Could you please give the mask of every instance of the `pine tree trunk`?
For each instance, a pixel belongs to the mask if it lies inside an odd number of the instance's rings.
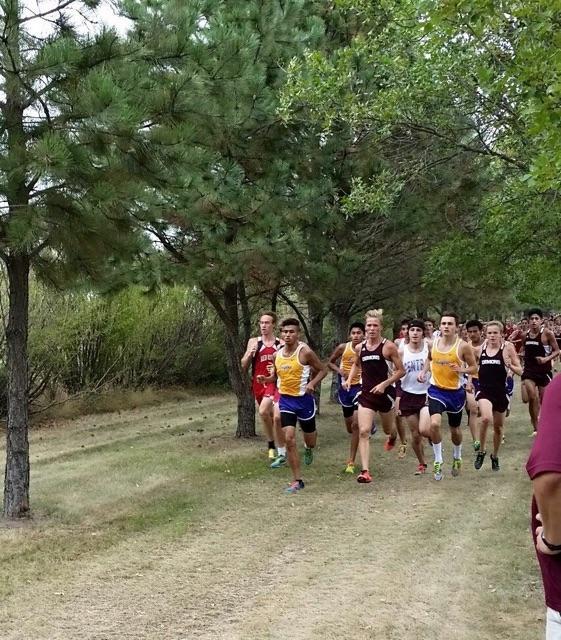
[[[350,315],[348,312],[338,311],[333,313],[336,329],[336,343],[337,345],[347,341],[348,337],[350,320]],[[330,391],[330,401],[338,404],[338,375],[334,372],[332,375]]]
[[[28,429],[28,357],[27,350],[29,299],[29,257],[17,254],[6,258],[9,287],[9,315],[6,333],[8,384],[8,406],[6,460],[3,514],[9,518],[20,518],[29,515],[29,485],[30,475]]]
[[[237,283],[225,285],[219,292],[208,288],[202,288],[203,293],[217,312],[224,325],[225,333],[224,340],[226,356],[226,362],[230,383],[237,399],[237,420],[236,437],[250,438],[256,436],[255,423],[255,402],[252,394],[248,375],[242,371],[240,360],[245,348],[245,344],[240,336],[240,328],[238,304],[239,289]],[[249,313],[249,309],[241,310],[244,315]],[[247,324],[247,318],[244,318],[244,324]]]

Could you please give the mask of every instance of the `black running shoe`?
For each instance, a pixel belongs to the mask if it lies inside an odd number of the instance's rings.
[[[492,470],[494,471],[498,471],[500,470],[499,459],[492,454],[491,453],[490,460],[491,458]]]
[[[486,452],[478,451],[474,462],[474,466],[476,470],[480,470],[482,466],[486,455]]]

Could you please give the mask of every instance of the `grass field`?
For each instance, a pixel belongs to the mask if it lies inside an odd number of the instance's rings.
[[[479,473],[473,469],[470,448],[465,446],[463,475],[453,480],[447,470],[443,482],[435,483],[430,476],[415,478],[413,455],[399,462],[394,452],[384,454],[379,434],[372,441],[374,483],[364,486],[341,474],[348,446],[338,407],[325,404],[319,424],[319,443],[315,463],[305,470],[306,490],[295,496],[282,495],[289,471],[268,469],[263,440],[245,441],[234,440],[234,398],[226,394],[177,401],[154,407],[81,418],[34,431],[31,439],[33,522],[0,528],[0,637],[4,639],[229,639],[235,640],[376,639],[416,640],[428,638],[536,640],[543,637],[544,611],[541,584],[528,530],[530,484],[523,468],[530,445],[527,413],[518,401],[507,425],[507,441],[501,456],[502,472],[493,475],[488,461]],[[445,462],[451,458],[449,440],[444,441]]]

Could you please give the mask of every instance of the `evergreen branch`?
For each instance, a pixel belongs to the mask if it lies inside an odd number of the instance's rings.
[[[66,0],[57,6],[42,13],[34,13],[30,11],[32,15],[19,19],[17,23],[19,25],[34,19],[43,18],[54,13],[59,12],[76,2],[76,0]]]

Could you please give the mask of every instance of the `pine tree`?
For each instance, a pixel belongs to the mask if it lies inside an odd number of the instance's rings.
[[[27,350],[30,269],[34,268],[44,276],[60,282],[75,272],[99,278],[107,266],[115,265],[136,248],[131,204],[144,194],[147,184],[154,186],[161,172],[158,156],[158,122],[172,117],[168,91],[157,89],[150,74],[155,56],[137,40],[124,41],[115,31],[88,20],[94,18],[98,0],[61,0],[44,8],[17,0],[2,0],[0,62],[2,134],[0,140],[0,256],[6,267],[9,283],[9,317],[7,331],[8,408],[4,508],[5,517],[21,517],[29,513],[28,375]]]

